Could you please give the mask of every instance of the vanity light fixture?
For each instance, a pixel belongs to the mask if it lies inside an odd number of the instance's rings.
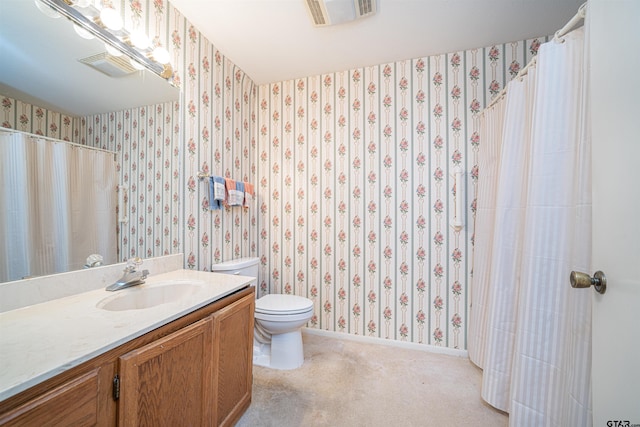
[[[168,64],[170,60],[170,55],[168,51],[164,48],[162,46],[158,46],[153,49],[152,55],[155,60],[162,64]]]
[[[122,56],[122,52],[117,49],[113,47],[109,44],[108,43],[104,43],[105,48],[106,50],[111,56],[118,57]]]
[[[45,15],[51,18],[52,18],[56,19],[61,17],[61,14],[56,11],[52,8],[45,4],[44,4],[39,0],[34,0],[36,7]]]
[[[160,54],[154,54],[153,48],[149,47],[149,39],[145,36],[147,43],[139,44],[144,48],[139,48],[131,44],[132,36],[122,25],[122,17],[114,8],[103,8],[102,10],[85,3],[85,0],[35,0],[37,5],[40,1],[39,10],[48,9],[66,17],[79,27],[87,31],[114,49],[125,54],[134,62],[167,80],[171,79],[173,75],[173,70],[168,60],[169,54],[164,57]],[[160,61],[167,59],[166,63]],[[77,8],[83,8],[82,12]]]
[[[94,39],[94,36],[88,31],[81,27],[76,24],[74,24],[74,31],[81,37],[88,40]]]
[[[123,21],[119,13],[114,9],[109,7],[105,7],[100,11],[99,18],[103,25],[107,28],[113,31],[120,31],[123,27]]]
[[[130,35],[129,38],[132,45],[141,50],[145,50],[149,47],[150,43],[149,39],[143,31],[139,29],[135,29]]]
[[[91,5],[91,1],[89,0],[72,0],[72,2],[73,6],[83,8],[85,8]]]
[[[129,61],[132,67],[136,69],[137,70],[141,71],[145,69],[145,66],[141,64],[134,60],[135,59],[130,58]]]

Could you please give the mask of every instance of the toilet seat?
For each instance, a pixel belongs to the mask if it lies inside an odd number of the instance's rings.
[[[256,300],[255,305],[255,311],[256,315],[260,314],[264,315],[279,316],[290,316],[300,314],[306,314],[313,310],[313,302],[307,298],[295,295],[279,294],[268,294]]]
[[[313,309],[311,309],[306,312],[293,314],[284,313],[279,314],[267,313],[255,312],[254,315],[255,319],[273,322],[283,322],[294,323],[298,321],[307,321],[311,318],[313,313]]]

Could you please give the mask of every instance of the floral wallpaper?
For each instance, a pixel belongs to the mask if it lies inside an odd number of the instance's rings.
[[[178,103],[165,103],[127,110],[90,116],[81,119],[80,143],[116,152],[116,170],[119,175],[119,183],[127,188],[123,194],[124,206],[118,206],[118,210],[126,209],[125,215],[129,221],[117,224],[118,248],[118,259],[123,260],[136,256],[147,258],[180,252],[179,204],[180,150],[179,137],[180,109]]]
[[[124,257],[134,255],[155,256],[167,253],[185,252],[185,268],[210,270],[211,264],[243,256],[256,256],[256,209],[228,208],[221,211],[209,211],[208,182],[198,177],[214,174],[239,180],[255,182],[255,166],[251,161],[256,141],[251,137],[255,119],[252,115],[256,95],[253,82],[237,67],[228,60],[175,9],[165,1],[142,1],[132,0],[123,3],[122,11],[127,29],[143,28],[152,39],[169,50],[174,73],[173,83],[181,88],[181,101],[179,105],[160,105],[87,119],[86,143],[93,139],[92,145],[111,145],[126,147],[120,160],[121,182],[129,187],[129,223],[120,233],[120,247]]]
[[[3,122],[70,139],[76,136],[84,143],[117,150],[121,184],[129,186],[128,205],[130,222],[119,230],[121,256],[153,256],[184,251],[186,268],[209,270],[212,263],[245,256],[260,256],[259,293],[292,293],[313,299],[316,308],[310,327],[352,334],[466,349],[467,305],[473,253],[473,227],[477,175],[478,113],[535,54],[546,37],[272,83],[259,87],[165,0],[127,0],[113,3],[121,11],[129,28],[142,27],[160,44],[168,48],[175,73],[174,83],[181,88],[181,101],[79,119],[67,118],[3,98]],[[257,195],[254,206],[210,211],[207,182],[198,177],[213,174],[255,183]],[[450,226],[456,203],[462,203],[464,227],[459,231]],[[455,166],[463,169],[464,182],[457,189],[452,175]]]
[[[544,38],[343,71],[260,86],[258,93],[258,186],[261,200],[258,220],[259,238],[258,249],[262,265],[262,291],[302,295],[314,300],[315,312],[309,326],[327,330],[462,349],[466,349],[467,295],[472,263],[475,196],[476,192],[479,112],[530,59]],[[455,202],[463,203],[464,226],[460,231],[450,227]],[[454,167],[462,167],[464,182],[458,191],[452,175]]]
[[[121,12],[128,30],[143,28],[156,44],[164,45],[171,52],[171,62],[175,72],[173,83],[181,88],[181,103],[163,104],[80,118],[67,116],[3,96],[3,126],[115,151],[121,184],[129,188],[125,196],[129,223],[118,224],[119,258],[123,260],[134,255],[146,257],[185,252],[185,267],[209,270],[212,263],[242,256],[257,256],[256,209],[229,208],[221,211],[208,211],[208,189],[206,181],[197,179],[199,173],[220,175],[255,183],[255,165],[252,161],[255,143],[252,133],[256,120],[252,115],[256,94],[253,82],[237,67],[229,61],[174,8],[165,0],[127,0],[110,4]]]
[[[2,100],[2,120],[1,127],[63,140],[73,142],[78,142],[80,119],[44,108],[38,106],[5,96],[0,93]]]
[[[178,76],[182,84],[184,112],[182,116],[183,161],[182,165],[183,183],[181,192],[182,222],[184,233],[183,249],[186,267],[210,271],[211,264],[240,257],[257,256],[257,219],[255,206],[250,208],[234,207],[213,211],[209,209],[208,181],[198,176],[216,175],[242,181],[255,182],[256,167],[254,162],[256,141],[253,135],[255,124],[254,110],[256,91],[253,81],[239,68],[223,57],[221,53],[192,26],[176,16],[175,28],[172,32],[172,41],[175,54],[175,63],[180,64]]]

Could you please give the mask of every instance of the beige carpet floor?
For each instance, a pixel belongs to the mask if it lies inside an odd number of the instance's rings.
[[[254,375],[252,404],[236,425],[240,427],[295,427],[299,426],[362,427],[392,426],[396,427],[461,426],[508,426],[508,416],[485,403],[480,397],[481,373],[466,357],[462,357],[339,338],[334,335],[329,337],[303,331],[305,362],[302,367],[295,370],[283,371],[254,366]]]

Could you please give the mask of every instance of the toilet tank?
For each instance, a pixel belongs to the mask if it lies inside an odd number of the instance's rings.
[[[257,278],[259,269],[259,258],[255,257],[245,257],[226,261],[212,265],[211,271],[217,273],[237,275],[247,276]]]

